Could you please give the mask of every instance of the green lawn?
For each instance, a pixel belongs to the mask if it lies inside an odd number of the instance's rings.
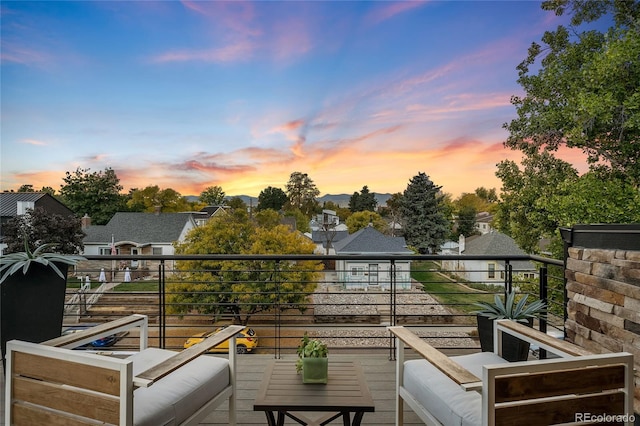
[[[132,292],[141,291],[147,292],[151,291],[154,292],[158,292],[159,287],[159,283],[156,281],[142,281],[138,282],[131,282],[121,283],[114,287],[113,291]]]
[[[446,275],[438,273],[438,265],[433,262],[412,262],[412,268],[411,277],[422,283],[424,291],[432,296],[442,304],[461,311],[467,313],[478,310],[473,304],[480,301],[485,301],[492,302],[494,297],[493,294],[483,291],[473,289],[457,282],[452,282]]]

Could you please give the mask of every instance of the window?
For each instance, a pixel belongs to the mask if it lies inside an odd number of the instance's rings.
[[[488,278],[491,279],[495,279],[496,276],[495,271],[496,265],[493,263],[489,263],[488,266]]]
[[[163,250],[162,247],[153,247],[152,250],[152,254],[155,255],[161,255],[163,254]]]
[[[18,201],[17,204],[17,215],[20,216],[26,214],[29,209],[33,210],[35,207],[35,203],[32,201]]]
[[[99,250],[99,255],[111,255],[111,248],[109,247],[100,247]]]
[[[363,275],[363,267],[352,267],[351,270],[351,274],[352,276],[356,276]]]

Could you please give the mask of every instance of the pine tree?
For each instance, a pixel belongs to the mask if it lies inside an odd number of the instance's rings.
[[[448,221],[443,212],[441,204],[442,196],[440,192],[441,187],[435,185],[425,173],[421,172],[412,178],[403,195],[401,206],[401,212],[403,217],[405,237],[409,245],[413,246],[420,254],[435,253],[444,242],[450,231]]]

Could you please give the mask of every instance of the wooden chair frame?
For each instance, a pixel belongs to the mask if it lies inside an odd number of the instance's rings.
[[[479,378],[402,326],[387,327],[396,339],[396,425],[403,425],[404,402],[428,425],[442,425],[403,385],[405,348],[410,347],[465,391],[476,391],[482,393],[482,425],[516,424],[543,425],[576,421],[578,413],[603,412],[618,416],[627,425],[633,425],[633,355],[625,352],[612,354],[592,354],[582,348],[510,320],[499,320],[494,322],[494,352],[499,355],[503,333],[508,333],[538,346],[560,357],[559,358],[483,366],[483,377]]]
[[[140,351],[148,347],[148,320],[146,316],[136,314],[39,344],[13,340],[7,343],[7,356],[5,404],[5,425],[47,424],[52,425],[83,425],[98,422],[128,426],[133,424],[133,389],[140,387],[149,387],[224,341],[229,339],[229,385],[191,415],[182,425],[197,424],[227,399],[229,403],[229,424],[236,425],[236,335],[242,330],[243,326],[230,326],[218,333],[135,376],[131,360],[71,349],[112,334],[138,327],[140,331]]]

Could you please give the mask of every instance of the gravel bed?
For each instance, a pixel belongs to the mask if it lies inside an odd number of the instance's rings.
[[[309,333],[310,337],[315,337],[320,339],[330,347],[388,347],[390,334],[387,330],[381,329],[335,329],[333,330],[315,330]],[[464,332],[440,331],[433,331],[411,330],[420,337],[425,337],[426,342],[435,347],[469,347],[476,346],[477,342],[470,338],[468,334]]]
[[[376,293],[370,292],[352,293],[342,293],[338,291],[325,292],[321,290],[312,296],[315,315],[337,316],[382,315],[389,315],[389,292]],[[330,347],[352,346],[365,347],[388,347],[389,332],[383,328],[375,329],[357,328],[350,329],[315,330],[309,334],[314,337],[321,338]],[[451,314],[450,310],[440,304],[430,295],[418,290],[396,293],[396,314],[401,315],[446,315]],[[431,331],[413,330],[421,337],[425,337],[427,342],[436,347],[450,347],[473,346],[478,344],[463,331]]]

